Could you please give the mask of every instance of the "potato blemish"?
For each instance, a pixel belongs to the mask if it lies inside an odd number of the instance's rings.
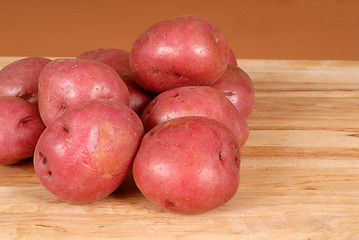
[[[175,206],[175,203],[174,202],[167,199],[164,201],[164,203],[165,207],[171,209],[172,207],[172,210]]]
[[[117,148],[127,142],[130,142],[127,140],[128,136],[128,131],[125,127],[119,126],[115,126],[107,122],[99,128],[98,135],[98,143],[96,152],[94,152],[92,159],[92,165],[103,178],[111,178],[116,175],[118,170],[118,166],[122,166],[121,162],[125,160],[124,156],[125,156],[126,151],[121,151]]]
[[[27,125],[25,124],[29,123],[34,120],[33,118],[35,117],[32,116],[27,116],[23,118],[18,122],[19,127],[20,126],[23,125]]]

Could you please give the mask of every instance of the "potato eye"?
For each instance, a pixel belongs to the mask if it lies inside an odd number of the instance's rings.
[[[67,133],[69,132],[69,127],[64,123],[60,123],[60,125],[63,131]]]
[[[39,159],[42,163],[43,164],[47,164],[47,160],[48,161],[46,157],[40,152],[39,151],[38,157],[39,155]]]
[[[32,121],[33,119],[33,117],[31,116],[27,116],[23,118],[19,121],[18,125],[20,126],[25,125]]]
[[[66,109],[66,107],[64,103],[59,107],[59,112],[64,112]]]
[[[167,199],[164,201],[164,203],[166,208],[174,208],[175,207],[175,203],[174,202]]]

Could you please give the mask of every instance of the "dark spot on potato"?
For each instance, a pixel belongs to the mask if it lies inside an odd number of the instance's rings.
[[[233,158],[236,166],[239,170],[240,164],[240,159],[239,150],[236,146],[233,150]]]
[[[68,133],[69,132],[69,128],[65,123],[61,123],[61,126],[64,132]]]
[[[47,159],[40,151],[38,155],[39,156],[39,160],[44,164],[46,164],[48,160]]]
[[[18,125],[21,126],[25,125],[32,121],[33,119],[33,117],[31,116],[27,116],[23,118],[19,121]]]
[[[179,78],[182,78],[184,76],[181,74],[176,72],[172,73],[175,74],[173,75]]]
[[[147,110],[147,114],[149,115],[151,113],[155,106],[157,102],[157,99],[152,100],[149,104],[147,108],[146,106]]]
[[[23,126],[32,121],[32,116],[27,116],[21,119],[20,120],[18,124],[18,126]]]
[[[222,163],[223,157],[222,156],[222,152],[221,149],[218,153],[218,159],[220,163],[221,165]]]
[[[164,201],[164,204],[166,208],[171,208],[172,210],[175,206],[175,203],[174,202],[167,199]]]
[[[219,151],[218,153],[218,157],[221,162],[222,160],[222,151]]]
[[[45,170],[47,167],[48,160],[47,158],[43,153],[39,152],[38,154],[39,160],[44,166],[45,164]],[[52,171],[47,169],[47,177],[51,177],[53,173],[52,172]]]
[[[66,107],[64,103],[60,106],[59,110],[60,112],[64,112],[66,109]]]
[[[20,93],[16,96],[25,100],[30,100],[28,99],[34,98],[35,95],[37,91],[35,90],[30,90],[32,91],[28,91],[21,93]]]
[[[171,97],[175,98],[179,96],[180,95],[180,91],[174,91],[173,94],[173,96]]]
[[[155,133],[152,131],[153,132],[149,132],[149,136],[151,137],[154,136]]]

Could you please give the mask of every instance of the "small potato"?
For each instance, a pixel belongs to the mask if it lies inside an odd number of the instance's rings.
[[[212,85],[224,72],[229,60],[229,49],[228,44],[223,34],[213,22],[203,17],[192,15],[183,15],[165,19],[154,24],[144,31],[136,40],[132,46],[129,59],[131,68],[135,76],[136,82],[145,89],[152,92],[158,93],[178,87],[201,85]]]
[[[142,88],[138,85],[134,79],[134,76],[130,68],[129,61],[129,53],[125,51],[120,49],[110,48],[106,48],[102,49],[89,50],[81,54],[76,58],[83,59],[94,59],[106,64],[115,70],[120,76],[127,86],[129,91],[129,104],[130,108],[134,110],[138,115],[142,113],[143,110],[146,106],[153,98],[154,94],[147,91]]]
[[[16,97],[0,97],[0,107],[1,111],[0,116],[0,164],[6,165],[18,163],[24,159],[33,156],[33,155],[38,139],[45,128],[45,126],[42,121],[39,114],[38,109],[36,106],[23,99]]]
[[[247,140],[249,135],[249,128],[245,119],[238,111],[232,103],[221,93],[212,87],[204,86],[188,86],[172,89],[164,92],[160,94],[150,102],[141,115],[141,119],[144,125],[146,131],[147,131],[159,124],[170,119],[186,116],[204,116],[216,119],[229,127],[233,131],[241,146],[243,146]]]
[[[108,99],[128,105],[129,101],[129,94],[127,86],[117,73],[109,66],[98,61],[87,59],[56,59],[46,65],[40,75],[38,90],[38,102],[40,114],[46,126],[47,126],[62,114],[72,108],[84,102],[95,99]]]
[[[22,98],[36,105],[37,105],[38,99],[37,95],[38,89],[38,81],[40,73],[42,70],[51,60],[47,58],[39,57],[30,57],[26,58],[20,59],[9,64],[0,70],[0,96],[13,96]]]
[[[96,201],[109,195],[120,185],[132,166],[133,159],[139,147],[144,131],[141,121],[136,113],[126,105],[109,100],[98,99],[83,103],[66,112],[58,118],[44,131],[39,140],[34,155],[34,165],[36,173],[44,187],[57,197],[67,202],[81,204]]]
[[[226,126],[216,120],[207,117],[193,116],[173,119],[156,126],[144,136],[133,164],[133,174],[135,182],[140,190],[148,200],[171,211],[185,213],[199,213],[211,210],[223,205],[233,197],[237,191],[239,183],[240,151],[238,147],[238,143],[232,131]]]
[[[245,118],[249,117],[253,109],[255,100],[255,95],[254,90],[253,83],[251,79],[247,73],[239,67],[229,63],[225,72],[220,79],[219,79],[213,84],[211,86],[224,94],[242,114]]]

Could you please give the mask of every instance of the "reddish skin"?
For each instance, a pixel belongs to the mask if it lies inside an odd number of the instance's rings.
[[[229,60],[229,48],[223,33],[209,20],[203,17],[186,15],[167,19],[158,22],[150,27],[137,38],[131,49],[129,61],[137,83],[146,90],[158,93],[178,87],[194,85],[210,85],[216,81],[224,72]]]
[[[120,49],[110,48],[103,48],[101,49],[95,49],[84,52],[77,57],[79,59],[94,59],[99,61],[109,66],[115,70],[122,78],[122,74],[126,75],[131,74],[131,71],[129,63],[129,53],[125,51]]]
[[[38,94],[40,114],[46,126],[47,126],[62,114],[72,108],[84,102],[95,99],[109,99],[123,104],[128,105],[129,101],[129,93],[126,85],[117,73],[110,67],[96,60],[82,59],[57,59],[48,64],[43,70],[40,76],[39,83]]]
[[[15,97],[0,97],[0,107],[1,111],[0,120],[0,164],[7,165],[14,164],[32,156],[34,152],[38,139],[45,128],[45,126],[42,121],[39,114],[38,109],[36,106],[23,99]]]
[[[229,64],[234,64],[232,65],[238,66],[237,58],[236,57],[232,49],[230,47],[229,51],[230,50],[229,60]]]
[[[144,131],[141,121],[135,112],[127,106],[110,100],[97,99],[82,104],[63,114],[48,127],[41,136],[36,147],[34,158],[35,171],[44,187],[58,198],[71,203],[82,204],[96,201],[109,195],[119,186],[131,168],[134,157],[139,147]]]
[[[41,70],[52,60],[46,58],[40,57],[28,57],[13,62],[9,64],[0,70],[0,96],[10,96],[19,97],[24,99],[35,105],[38,103],[38,98],[37,94],[38,90],[38,81]]]
[[[232,198],[238,189],[239,179],[240,154],[236,138],[228,127],[213,119],[195,116],[172,119],[157,126],[145,135],[133,164],[133,174],[136,184],[148,200],[171,211],[191,214],[205,212],[216,208],[224,204]]]
[[[139,116],[143,111],[144,109],[148,104],[155,96],[156,95],[152,93],[145,90],[138,85],[135,81],[133,77],[134,76],[123,76],[122,78],[126,85],[127,85],[129,92],[129,105],[131,109],[133,109]]]
[[[144,125],[146,131],[147,131],[159,124],[170,119],[186,116],[203,116],[213,118],[228,126],[233,131],[241,146],[243,146],[247,140],[249,135],[249,128],[245,119],[225,96],[221,93],[213,88],[206,86],[189,86],[169,90],[160,94],[153,100],[147,106],[141,115],[141,119]]]
[[[120,76],[127,86],[129,91],[129,105],[138,115],[142,113],[143,110],[146,106],[153,98],[153,94],[145,90],[138,85],[134,79],[129,63],[129,53],[120,49],[109,48],[102,49],[90,50],[83,53],[76,58],[83,59],[94,59],[106,64],[114,69]]]
[[[233,104],[244,117],[247,118],[249,117],[253,109],[255,100],[255,96],[253,84],[252,80],[246,72],[240,68],[233,65],[229,64],[226,71],[221,78],[214,83],[212,87],[223,93]]]

